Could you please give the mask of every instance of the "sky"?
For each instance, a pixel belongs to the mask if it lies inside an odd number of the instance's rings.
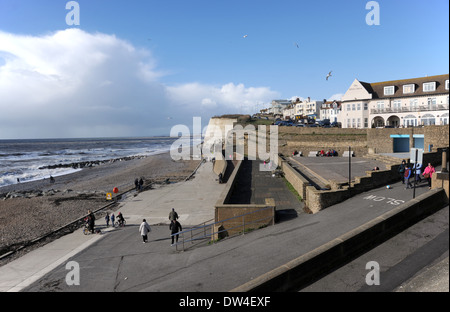
[[[271,100],[297,98],[319,100],[340,99],[355,79],[367,82],[376,82],[444,74],[449,73],[449,2],[445,0],[377,0],[379,11],[367,0],[322,0],[312,1],[290,0],[127,0],[77,0],[78,12],[64,0],[0,0],[0,139],[151,136],[168,135],[174,125],[183,124],[192,129],[193,117],[202,117],[202,127],[207,125],[210,117],[225,114],[252,114],[270,106]],[[79,17],[79,25],[72,25],[74,15]],[[326,81],[326,76],[331,70],[333,75]]]

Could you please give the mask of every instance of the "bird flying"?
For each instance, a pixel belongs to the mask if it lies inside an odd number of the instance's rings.
[[[330,71],[326,77],[327,82],[329,78],[329,77],[333,76],[331,75],[332,71]]]
[[[245,38],[248,36],[248,35],[247,34],[242,37]]]

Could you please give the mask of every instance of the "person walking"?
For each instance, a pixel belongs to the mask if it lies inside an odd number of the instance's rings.
[[[433,173],[435,173],[436,172],[434,167],[430,164],[432,163],[428,163],[428,166],[424,169],[423,176],[428,182],[429,189],[431,189],[431,181]]]
[[[92,234],[94,234],[95,222],[95,217],[93,213],[92,214],[91,210],[88,210],[88,218],[89,230],[90,230]]]
[[[137,178],[136,178],[134,182],[135,186],[135,190],[138,191],[139,191],[139,182]]]
[[[407,164],[405,167],[404,178],[404,182],[406,185],[406,189],[412,188],[412,185],[409,179],[410,179],[411,175],[411,171],[412,171],[409,165]]]
[[[172,241],[171,246],[175,245],[174,244],[174,243],[175,238],[177,243],[179,238],[179,237],[178,233],[176,236],[175,234],[180,232],[182,231],[182,227],[180,223],[176,220],[172,220],[169,226],[169,228],[171,231],[171,237]]]
[[[143,243],[147,243],[148,239],[148,233],[152,231],[151,230],[150,226],[146,221],[146,219],[143,219],[142,223],[140,224],[139,231],[142,237],[143,241]]]
[[[177,220],[179,217],[177,213],[173,207],[172,210],[169,214],[169,219],[170,221]]]
[[[421,174],[422,164],[420,163],[416,163],[418,164],[415,164],[413,168],[415,173],[415,181],[418,183],[422,182],[422,180],[420,176]]]
[[[110,218],[111,220],[112,227],[114,227],[115,218],[114,213],[112,213]]]
[[[106,223],[106,227],[109,227],[110,217],[109,212],[107,212],[105,218]]]
[[[398,170],[402,183],[403,184],[405,183],[404,176],[406,164],[406,161],[404,160],[402,160],[402,162],[399,167]]]
[[[142,191],[143,190],[143,186],[144,182],[142,176],[139,181],[139,191]]]

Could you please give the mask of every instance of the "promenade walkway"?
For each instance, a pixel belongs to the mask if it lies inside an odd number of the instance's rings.
[[[103,235],[85,236],[78,231],[60,239],[5,266],[0,268],[0,291],[119,291],[216,292],[229,291],[296,258],[365,223],[394,208],[393,201],[375,201],[370,198],[393,198],[398,202],[412,200],[412,190],[405,190],[400,182],[393,185],[392,189],[381,188],[358,195],[344,202],[328,208],[315,215],[305,214],[241,236],[225,239],[218,243],[178,252],[170,246],[170,235],[167,224],[157,225],[166,222],[170,208],[176,207],[183,225],[194,225],[205,221],[213,215],[213,198],[217,198],[223,188],[209,175],[207,162],[193,180],[142,193],[122,205],[119,209],[128,219],[128,227],[107,232]],[[80,286],[69,286],[64,282],[68,271],[65,266],[68,261],[76,261],[80,266],[81,282]],[[143,216],[153,224],[148,244],[143,244],[137,226]],[[267,194],[274,191],[272,183],[262,179],[282,179],[262,174],[257,181],[258,191]],[[428,191],[428,187],[421,185],[416,190],[416,197]],[[64,244],[70,244],[71,249]]]

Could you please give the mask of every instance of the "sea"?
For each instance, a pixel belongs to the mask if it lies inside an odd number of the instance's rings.
[[[41,179],[69,174],[81,170],[70,167],[66,167],[51,169],[39,169],[44,167],[92,161],[104,161],[134,156],[149,156],[169,152],[173,143],[178,138],[170,137],[153,137],[135,138],[90,138],[68,139],[37,139],[15,140],[0,140],[0,187],[18,183],[33,181]]]

